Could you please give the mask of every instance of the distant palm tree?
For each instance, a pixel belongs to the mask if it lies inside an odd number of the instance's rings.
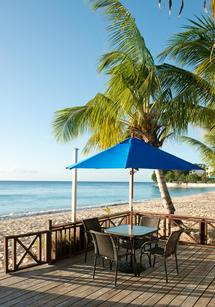
[[[108,17],[109,22],[108,29],[114,50],[101,57],[99,65],[99,71],[105,72],[109,77],[108,86],[105,93],[99,93],[90,101],[84,105],[57,111],[53,124],[55,136],[58,141],[67,142],[85,132],[90,132],[90,137],[85,148],[85,153],[93,148],[104,149],[119,142],[131,135],[136,136],[157,147],[162,146],[164,141],[170,136],[174,136],[186,131],[191,117],[197,115],[199,110],[198,101],[204,99],[206,102],[210,96],[210,89],[206,88],[204,80],[191,74],[188,82],[189,86],[199,81],[199,90],[190,96],[186,89],[179,93],[174,94],[174,98],[170,87],[166,86],[162,73],[163,66],[156,67],[151,54],[147,48],[144,39],[138,29],[134,19],[126,8],[118,0],[95,0],[91,1],[95,9],[103,8],[105,13]],[[157,170],[156,175],[162,198],[164,207],[171,213],[175,211],[162,171]]]

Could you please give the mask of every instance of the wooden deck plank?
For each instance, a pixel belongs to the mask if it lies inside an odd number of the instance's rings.
[[[46,277],[45,281],[42,282],[43,284],[37,291],[32,293],[28,293],[24,295],[17,300],[13,301],[13,304],[16,303],[16,306],[22,306],[26,304],[30,304],[33,305],[34,303],[40,301],[41,305],[45,302],[50,300],[50,298],[57,298],[60,293],[58,295],[58,290],[60,287],[65,289],[67,284],[69,289],[73,287],[78,288],[79,286],[76,282],[77,280],[77,282],[81,279],[82,281],[85,277],[89,279],[89,274],[83,274],[87,272],[82,270],[78,271],[75,271],[75,267],[73,267],[73,270],[66,271],[60,270],[53,273],[50,277]]]
[[[102,294],[106,294],[108,291],[108,296],[106,297],[110,297],[110,292],[113,291],[113,295],[118,291],[122,291],[122,286],[123,288],[127,287],[132,284],[131,283],[132,278],[133,280],[133,275],[131,275],[123,274],[119,272],[118,284],[120,284],[120,288],[121,290],[116,290],[118,289],[113,287],[113,273],[109,272],[107,272],[110,283],[107,285],[103,284],[101,278],[96,273],[96,281],[98,278],[98,285],[100,285],[101,286],[96,288],[98,289],[91,288],[87,288],[87,292],[84,293],[86,297],[86,293],[87,295],[87,299],[91,301],[90,306],[93,306],[95,301],[96,301],[97,303],[98,297],[100,301],[104,301],[104,297],[99,298]],[[85,297],[81,297],[74,302],[74,296],[72,300],[68,298],[68,304],[72,303],[74,307],[75,306],[83,306],[88,303],[86,303]],[[63,306],[67,304],[66,300],[63,304]],[[67,295],[71,296],[71,293],[67,293]],[[47,305],[52,306],[50,303]]]
[[[110,272],[107,266],[104,270],[100,265],[98,268],[95,281],[92,278],[92,252],[87,264],[83,264],[83,257],[77,256],[50,266],[44,265],[9,275],[1,275],[0,284],[0,306],[7,307],[12,306],[75,306],[105,307],[110,306],[120,307],[129,306],[138,306],[142,305],[147,306],[180,306],[194,306],[198,307],[209,306],[215,306],[215,298],[214,294],[215,282],[215,249],[209,249],[190,246],[179,246],[179,264],[180,274],[176,276],[174,259],[169,259],[169,283],[165,284],[165,276],[163,262],[159,261],[154,268],[148,268],[138,277],[118,272],[118,284],[116,288],[113,287],[113,283],[114,271]]]
[[[207,257],[206,257],[199,268],[198,268],[193,272],[195,273],[192,277],[192,282],[187,285],[186,288],[189,295],[187,295],[186,299],[183,301],[182,306],[194,306],[199,297],[202,295],[210,283],[207,279],[207,276],[213,269],[215,265],[214,261]],[[175,300],[175,302],[178,302],[178,296]]]
[[[191,264],[195,261],[202,260],[202,261],[199,262],[202,263],[203,262],[202,257],[204,259],[203,255],[207,254],[209,252],[206,250],[201,250],[201,252],[199,251],[198,253],[190,254],[189,258],[183,259],[181,259],[185,261],[182,264],[180,260],[179,261],[179,269],[180,274],[175,276],[171,279],[170,279],[168,284],[163,286],[162,290],[156,295],[157,297],[157,301],[161,305],[167,306],[171,302],[177,297],[177,304],[180,304],[180,296],[184,289],[186,289],[186,285],[185,280],[189,279],[192,275],[196,276],[194,272],[196,268],[196,266]],[[183,298],[182,300],[181,298],[181,303],[187,297]]]
[[[177,275],[175,275],[175,263],[171,270],[170,268],[169,271],[169,276],[171,276],[171,277],[168,284],[166,284],[165,280],[164,267],[163,262],[164,261],[160,260],[161,266],[160,275],[160,279],[156,282],[158,283],[154,283],[153,287],[150,288],[151,295],[148,296],[148,299],[144,300],[144,295],[146,299],[146,295],[141,294],[140,298],[143,300],[144,304],[147,304],[151,306],[161,299],[165,292],[168,292],[168,287],[170,287],[172,283],[175,284],[175,280],[177,277]],[[183,277],[183,270],[181,266],[180,268],[180,275],[182,279]],[[193,256],[193,255],[195,252],[194,250],[192,255],[190,252],[189,250],[189,257]],[[123,302],[131,302],[130,298],[129,296],[129,301],[124,299]],[[183,254],[184,253],[179,253],[179,259],[181,259],[181,257]],[[143,291],[147,292],[147,288],[145,289],[142,289],[142,293]],[[158,273],[158,271],[156,268],[156,273]],[[173,276],[170,275],[174,274],[173,275]]]
[[[142,290],[142,291],[141,295],[137,296],[132,303],[133,304],[142,304],[146,302],[151,301],[152,305],[156,303],[156,298],[157,294],[162,293],[163,289],[168,286],[168,284],[166,285],[164,269],[163,262],[159,271],[155,270],[155,277],[153,276],[149,283],[148,282]],[[170,283],[174,283],[174,277],[178,276],[176,275],[175,274],[175,266],[175,264],[171,270],[169,270],[169,280]],[[197,253],[194,249],[192,254],[191,251],[189,251],[186,258],[193,257],[193,254]],[[179,260],[181,257],[182,253],[179,254]],[[172,273],[174,274],[172,277],[170,274]],[[183,272],[182,267],[181,270]],[[149,303],[148,306],[150,306]]]
[[[207,307],[214,307],[215,305],[215,296],[213,296],[213,297],[208,304]]]
[[[6,296],[10,295],[10,298],[12,301],[13,297],[19,298],[17,297],[22,296],[23,299],[24,297],[24,293],[27,288],[30,291],[37,290],[43,287],[44,285],[45,284],[50,283],[47,279],[41,280],[41,276],[46,276],[49,273],[52,273],[53,276],[59,274],[57,273],[61,272],[60,270],[56,270],[56,267],[51,266],[53,267],[48,269],[48,273],[45,271],[45,273],[36,273],[32,275],[27,274],[28,278],[23,279],[22,277],[22,273],[19,273],[20,277],[19,275],[20,282],[18,281],[17,280],[15,284],[4,285],[2,292],[4,289],[5,295],[1,295],[0,299],[0,303],[1,305],[4,301]],[[29,277],[30,275],[31,282],[29,285]],[[5,288],[9,288],[6,291]],[[23,273],[24,275],[25,277],[25,273]]]
[[[215,265],[212,270],[210,272],[205,278],[204,282],[207,286],[208,285],[205,290],[201,296],[202,297],[199,297],[194,306],[196,307],[200,307],[207,306],[207,303],[208,305],[215,294]]]
[[[176,293],[175,297],[174,298],[169,305],[172,306],[174,306],[174,304],[179,304],[182,306],[187,306],[188,303],[190,298],[190,306],[194,306],[193,305],[196,300],[195,297],[195,289],[201,284],[202,280],[200,271],[194,270],[189,277],[188,281],[183,281],[184,285],[184,286],[183,290],[179,293]],[[203,290],[199,289],[199,294],[198,292],[199,297],[201,295]]]
[[[109,300],[111,300],[111,304],[114,305],[114,302],[118,302],[119,301],[121,296],[123,297],[123,301],[124,303],[126,297],[127,299],[126,303],[128,303],[132,300],[129,299],[133,297],[134,295],[133,300],[137,295],[135,292],[136,288],[141,287],[143,286],[143,282],[142,280],[144,274],[144,283],[147,279],[147,275],[148,277],[149,275],[148,282],[151,280],[154,269],[152,268],[148,268],[147,270],[143,272],[141,276],[139,278],[131,279],[127,281],[118,287],[117,288],[119,289],[114,289],[107,291],[104,295],[100,296],[97,295],[99,294],[94,293],[93,296],[87,297],[89,298],[93,298],[95,301],[91,303],[92,306],[96,305],[96,299],[98,299],[103,302],[100,306],[108,306],[108,302],[105,301]],[[160,265],[158,264],[157,270]],[[145,264],[147,265],[148,260]]]

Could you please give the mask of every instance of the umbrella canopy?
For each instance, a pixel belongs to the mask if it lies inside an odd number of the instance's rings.
[[[71,169],[76,168],[91,169],[118,169],[124,168],[137,169],[141,168],[146,169],[177,170],[202,170],[199,166],[195,165],[157,148],[137,138],[129,138],[124,141],[112,147],[97,154],[78,163],[71,165],[66,168]]]
[[[129,138],[124,141],[116,145],[93,156],[75,164],[71,165],[66,168],[71,169],[118,169],[127,168],[131,169],[130,174],[129,206],[131,214],[131,226],[133,223],[133,197],[134,175],[135,169],[150,169],[173,170],[202,170],[199,166],[195,165],[159,149],[137,138]]]

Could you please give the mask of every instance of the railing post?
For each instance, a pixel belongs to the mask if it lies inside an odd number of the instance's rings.
[[[46,238],[46,260],[48,264],[51,264],[52,258],[52,220],[47,221],[49,222],[49,230],[47,231]]]
[[[12,241],[12,270],[15,271],[16,271],[16,266],[17,268],[16,261],[16,238],[13,238]]]
[[[42,238],[40,233],[38,236],[38,243],[37,250],[38,256],[40,263],[42,260]]]
[[[80,237],[81,249],[84,249],[85,245],[85,241],[84,228],[82,224],[80,227]]]
[[[8,263],[8,241],[7,237],[4,237],[4,258],[3,262],[4,260],[3,264],[4,268],[4,272],[7,273],[9,272]]]
[[[166,226],[167,222],[166,224],[166,218],[165,216],[163,223],[163,232],[165,239],[167,236],[167,224]]]
[[[200,244],[204,245],[207,244],[206,233],[206,221],[204,220],[202,220],[200,224]]]

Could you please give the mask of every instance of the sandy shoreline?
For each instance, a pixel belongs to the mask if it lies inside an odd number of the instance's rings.
[[[65,212],[59,212],[48,214],[28,216],[27,217],[15,218],[0,220],[0,264],[3,256],[3,237],[8,235],[25,233],[35,231],[39,231],[48,229],[48,220],[52,220],[54,224],[59,224],[67,222],[70,222],[70,212],[69,211]],[[176,210],[175,214],[180,215],[202,217],[215,218],[215,192],[205,192],[207,193],[197,194],[190,196],[175,197],[173,200]],[[166,213],[162,206],[161,199],[154,199],[152,200],[135,203],[135,211],[151,212],[162,213]],[[77,219],[80,220],[83,218],[86,218],[96,216],[98,217],[107,214],[106,208],[104,205],[103,207],[81,210],[77,211]],[[126,211],[128,210],[128,204],[120,204],[118,205],[107,206],[110,208],[110,214]]]

